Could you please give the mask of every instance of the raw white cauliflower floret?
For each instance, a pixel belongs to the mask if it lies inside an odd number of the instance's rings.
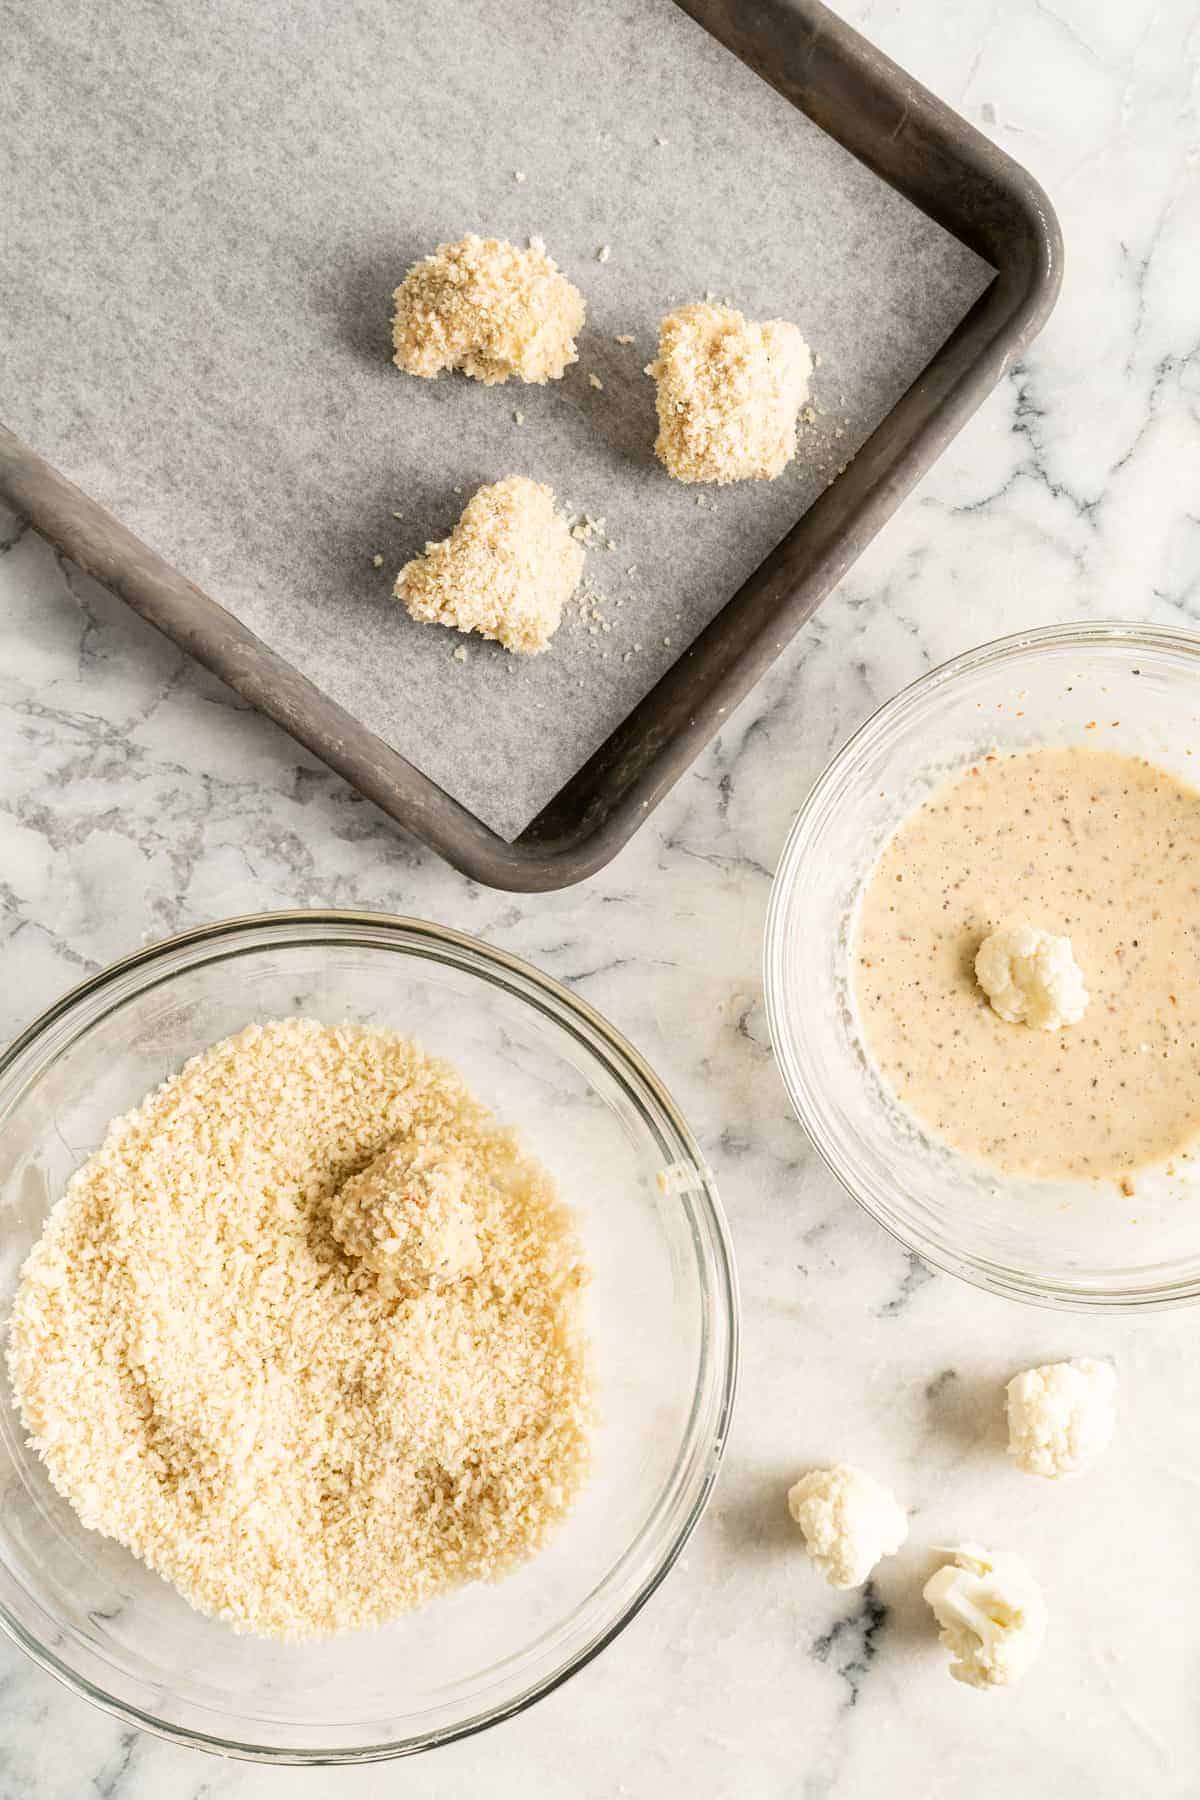
[[[940,1627],[939,1640],[952,1655],[950,1674],[958,1681],[981,1690],[1010,1685],[1021,1679],[1036,1660],[1044,1639],[1047,1617],[1042,1591],[1024,1561],[1016,1554],[990,1551],[977,1544],[965,1544],[954,1552],[954,1561],[942,1567],[928,1580],[923,1591]]]
[[[1006,1385],[1010,1453],[1023,1471],[1050,1478],[1074,1474],[1088,1466],[1110,1444],[1115,1428],[1116,1373],[1110,1362],[1080,1359],[1035,1367],[1016,1376]]]
[[[1069,938],[1056,936],[1028,923],[995,929],[981,943],[975,959],[975,973],[994,1010],[1003,1020],[1053,1032],[1081,1020],[1090,998]]]
[[[345,1181],[328,1202],[331,1231],[345,1252],[374,1274],[385,1291],[414,1294],[447,1284],[479,1269],[481,1258],[473,1211],[465,1196],[466,1172],[461,1162],[420,1143],[401,1142],[384,1149],[358,1174]]]
[[[788,1491],[789,1514],[801,1528],[810,1557],[835,1589],[850,1589],[864,1585],[878,1561],[900,1549],[908,1534],[907,1515],[889,1490],[864,1471],[851,1465],[840,1464],[808,1473]]]

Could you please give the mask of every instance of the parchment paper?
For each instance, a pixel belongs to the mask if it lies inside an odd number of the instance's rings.
[[[0,418],[328,692],[505,835],[515,835],[622,718],[798,516],[929,359],[991,277],[986,267],[859,165],[665,0],[357,0],[353,8],[316,0],[0,1],[6,47],[0,130]],[[779,481],[703,490],[672,483],[653,458],[653,385],[643,374],[663,311],[707,292],[756,316],[796,320],[821,358],[802,459]],[[509,473],[530,474],[606,525],[587,572],[605,601],[574,607],[548,655],[519,663],[476,638],[461,663],[454,634],[411,622],[389,593],[399,564],[451,527],[474,486]],[[457,375],[421,383],[390,366],[390,294],[416,256],[471,229],[520,241],[538,233],[589,303],[579,362],[558,385],[485,389]]]

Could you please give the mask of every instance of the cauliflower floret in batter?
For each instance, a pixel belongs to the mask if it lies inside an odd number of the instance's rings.
[[[1086,1358],[1035,1367],[1016,1376],[1006,1385],[1010,1453],[1021,1470],[1052,1479],[1081,1472],[1109,1445],[1115,1430],[1116,1372],[1109,1362]]]
[[[1090,1000],[1083,975],[1074,957],[1071,940],[1024,923],[994,930],[982,941],[975,959],[975,974],[993,1009],[1002,1020],[1054,1032],[1081,1019]]]
[[[645,370],[656,380],[659,428],[654,450],[672,477],[680,481],[724,483],[748,479],[771,480],[779,475],[795,454],[797,415],[808,394],[813,358],[797,326],[783,320],[755,323],[729,307],[696,302],[667,315],[660,324],[658,359]]]
[[[456,244],[440,246],[410,269],[394,296],[394,362],[405,371],[423,378],[434,378],[444,369],[458,369],[487,385],[506,383],[511,376],[531,385],[561,378],[567,366],[578,359],[574,339],[586,316],[582,296],[548,256],[541,240],[534,237],[525,251],[506,241],[469,234]]]
[[[386,1147],[362,1171],[342,1184],[329,1202],[329,1227],[344,1251],[376,1275],[382,1288],[417,1294],[456,1281],[480,1268],[480,1250],[473,1212],[465,1194],[466,1170],[459,1160],[419,1143],[403,1142]]]
[[[961,1683],[983,1690],[1011,1685],[1022,1678],[1037,1658],[1044,1639],[1047,1617],[1042,1591],[1024,1561],[1015,1554],[990,1551],[977,1544],[965,1544],[954,1553],[954,1561],[942,1567],[927,1581],[923,1593],[941,1628],[939,1639],[952,1656],[950,1674]]]
[[[840,1464],[809,1472],[788,1491],[788,1510],[803,1532],[808,1553],[831,1586],[840,1589],[862,1587],[881,1558],[896,1553],[908,1536],[907,1514],[889,1490],[863,1470],[851,1465]]]
[[[499,642],[512,654],[533,655],[545,650],[580,579],[584,562],[584,548],[572,535],[566,519],[556,512],[551,488],[523,477],[513,476],[479,489],[468,503],[449,539],[426,543],[424,555],[411,560],[399,573],[394,590],[414,620],[451,626],[463,633],[474,632]]]

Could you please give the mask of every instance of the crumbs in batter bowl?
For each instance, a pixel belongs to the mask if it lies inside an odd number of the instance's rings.
[[[537,1551],[567,1514],[587,1477],[593,1408],[580,1302],[587,1272],[571,1217],[545,1170],[469,1091],[455,1069],[392,1032],[294,1018],[250,1027],[204,1051],[109,1130],[99,1150],[76,1172],[25,1265],[9,1332],[8,1365],[25,1426],[54,1483],[88,1527],[118,1539],[202,1611],[248,1633],[300,1641],[380,1624],[465,1581],[498,1578]]]

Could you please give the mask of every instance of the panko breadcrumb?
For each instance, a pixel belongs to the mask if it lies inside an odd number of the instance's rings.
[[[755,323],[728,306],[700,302],[679,308],[661,321],[658,358],[645,371],[656,379],[659,428],[654,451],[677,481],[726,483],[746,479],[775,479],[795,455],[797,415],[807,397],[813,358],[798,328],[783,320]]]
[[[532,385],[558,379],[578,359],[574,340],[584,321],[586,307],[578,290],[558,269],[536,237],[524,251],[508,241],[469,234],[454,245],[442,245],[411,267],[394,296],[394,363],[413,375],[431,379],[445,369],[457,369],[486,384],[503,384],[512,376]]]
[[[546,1172],[469,1092],[458,1072],[392,1032],[294,1018],[251,1027],[207,1049],[109,1130],[100,1148],[75,1174],[24,1266],[9,1333],[8,1366],[25,1427],[53,1482],[89,1528],[118,1539],[201,1610],[244,1632],[297,1641],[379,1624],[466,1580],[498,1578],[538,1549],[570,1508],[586,1475],[592,1406],[580,1314],[581,1244]],[[393,1143],[459,1165],[480,1254],[473,1273],[415,1294],[393,1292],[332,1234],[330,1200]]]
[[[468,502],[449,539],[426,543],[425,554],[410,561],[398,574],[394,590],[416,621],[446,625],[498,641],[512,654],[535,655],[545,650],[582,575],[585,554],[564,517],[557,513],[551,488],[523,477],[511,476],[478,490]]]

